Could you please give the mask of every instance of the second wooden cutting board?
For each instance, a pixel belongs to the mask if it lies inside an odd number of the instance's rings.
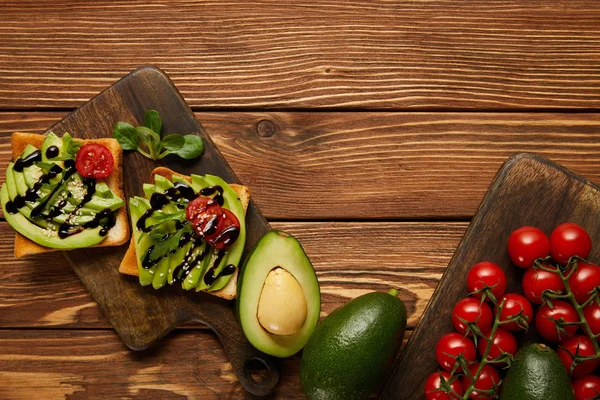
[[[275,361],[252,347],[245,338],[235,315],[233,304],[203,293],[185,292],[178,288],[169,287],[156,291],[151,288],[140,286],[136,278],[121,275],[117,270],[127,248],[125,244],[120,247],[95,248],[64,252],[67,258],[83,283],[97,302],[124,343],[133,350],[143,350],[155,344],[179,324],[193,320],[204,322],[214,330],[219,337],[241,383],[250,392],[259,396],[270,393],[279,381],[279,368]],[[199,134],[205,142],[205,152],[199,159],[191,161],[172,160],[163,165],[183,174],[214,174],[231,183],[240,183],[230,168],[168,77],[156,68],[147,67],[134,71],[49,129],[59,135],[68,132],[77,138],[91,139],[101,137],[111,137],[114,125],[119,121],[141,124],[146,110],[156,109],[163,119],[163,131],[168,133]],[[142,184],[151,181],[150,172],[159,164],[134,152],[124,155],[124,190],[127,198],[136,195],[143,195]],[[269,225],[251,200],[247,213],[247,233],[246,252],[269,229]],[[256,366],[267,371],[260,382],[253,379],[250,373]]]

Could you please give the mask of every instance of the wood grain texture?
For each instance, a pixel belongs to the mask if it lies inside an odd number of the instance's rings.
[[[478,262],[486,260],[494,262],[504,270],[507,280],[507,292],[522,293],[521,285],[524,269],[513,266],[509,260],[506,244],[511,232],[524,225],[535,226],[549,235],[556,226],[565,222],[573,222],[583,227],[595,241],[600,235],[600,221],[595,217],[600,209],[600,186],[594,185],[558,165],[536,155],[520,154],[508,160],[498,173],[452,258],[421,319],[399,360],[391,379],[381,400],[419,400],[423,398],[422,388],[428,376],[439,367],[433,349],[441,336],[453,330],[451,321],[452,305],[469,294],[464,279],[469,269]],[[542,339],[532,327],[526,334],[515,334],[520,346],[526,343],[538,342]],[[595,263],[600,259],[600,249],[596,245],[586,258]]]
[[[29,400],[40,397],[46,400],[121,399],[144,400],[211,400],[258,399],[245,392],[236,377],[219,342],[210,331],[177,330],[157,349],[140,353],[129,352],[112,331],[100,330],[75,331],[53,330],[38,331],[0,330],[0,397],[4,400]],[[279,385],[272,395],[260,399],[304,399],[298,375],[300,356],[296,356],[282,361],[283,374]],[[406,331],[405,343],[412,333]],[[69,355],[65,354],[65,349],[69,349]]]
[[[431,218],[444,219],[471,218],[495,173],[507,157],[518,152],[535,152],[560,163],[595,182],[600,182],[600,140],[600,114],[501,113],[350,113],[286,112],[222,113],[204,112],[196,114],[240,180],[249,186],[252,198],[269,219],[283,220],[380,219],[412,219]],[[41,132],[62,117],[65,113],[0,113],[0,171],[4,169],[10,156],[8,137],[15,130]],[[4,180],[4,173],[0,172],[0,181]]]
[[[352,298],[373,290],[386,291],[391,287],[400,287],[400,296],[405,303],[409,312],[409,327],[415,326],[468,224],[460,222],[420,223],[325,223],[321,222],[299,223],[272,223],[273,228],[284,230],[299,239],[316,269],[321,288],[323,317]],[[58,253],[16,260],[12,258],[12,229],[4,222],[0,222],[0,266],[3,272],[3,278],[0,282],[0,328],[73,328],[78,329],[109,328],[110,325],[91,296],[80,282],[75,273]],[[364,237],[377,239],[365,246]]]
[[[598,57],[600,50],[600,5],[594,0],[531,2],[513,0],[457,2],[453,0],[425,1],[384,1],[332,0],[284,2],[267,0],[249,2],[220,0],[210,1],[66,1],[40,2],[31,0],[4,4],[0,11],[0,109],[69,108],[78,106],[134,68],[152,63],[170,74],[193,108],[238,108],[259,107],[282,108],[314,108],[475,109],[598,108],[600,104]]]

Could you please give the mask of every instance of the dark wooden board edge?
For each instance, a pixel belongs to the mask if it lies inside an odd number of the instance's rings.
[[[425,349],[418,348],[422,335],[427,335],[427,328],[431,328],[430,316],[437,313],[438,308],[448,308],[452,306],[445,298],[446,286],[451,281],[458,280],[462,286],[466,276],[465,271],[452,268],[459,257],[464,246],[481,228],[482,221],[493,204],[492,200],[513,168],[523,162],[532,161],[544,165],[565,175],[600,193],[600,187],[581,176],[571,171],[563,166],[534,153],[518,153],[508,158],[499,169],[482,200],[478,209],[440,280],[412,335],[397,360],[385,384],[380,396],[380,400],[405,400],[405,398],[398,394],[403,384],[404,364],[419,359],[419,354],[424,351],[434,352],[434,349],[429,346]],[[424,398],[422,391],[426,376],[422,376],[422,382],[410,382],[410,386],[414,393],[418,393],[422,396],[415,395],[410,398]],[[535,341],[540,338],[533,329],[522,337],[522,344]],[[519,282],[509,282],[509,291],[519,291]],[[447,327],[446,331],[451,333],[452,329],[450,321],[443,321],[442,325]],[[429,372],[433,373],[435,369]]]
[[[156,292],[150,295],[175,297],[174,304],[181,304],[173,324],[159,331],[154,332],[151,340],[138,341],[138,337],[127,336],[121,329],[115,329],[119,336],[130,349],[138,351],[144,350],[155,345],[178,325],[190,321],[197,321],[205,323],[215,332],[220,339],[242,386],[254,395],[267,395],[277,386],[280,375],[278,362],[271,357],[260,352],[250,345],[241,331],[234,308],[234,304],[204,293],[190,294],[169,286],[160,293]],[[202,173],[213,173],[232,183],[239,183],[239,180],[181,95],[176,87],[164,72],[155,67],[147,66],[136,69],[113,84],[44,132],[56,131],[60,133],[60,128],[76,122],[78,114],[96,106],[96,100],[113,95],[114,88],[120,85],[131,86],[131,81],[143,75],[149,75],[148,80],[162,81],[173,93],[179,108],[187,112],[185,117],[191,117],[195,125],[191,131],[182,133],[197,133],[205,142],[205,151],[200,160],[203,169]],[[96,291],[90,288],[90,283],[82,267],[92,252],[106,256],[110,259],[110,248],[76,250],[63,253],[81,280],[95,299],[104,313],[114,326],[111,311],[106,308],[104,302],[96,297]],[[252,227],[247,230],[245,254],[270,227],[251,198],[246,216],[247,226]],[[196,170],[198,163],[190,162],[173,157],[166,157],[165,165],[178,172],[188,175]],[[252,377],[250,369],[253,365],[266,370],[260,382]],[[128,157],[135,157],[148,167],[148,173],[154,167],[160,165],[142,158],[138,153]],[[140,116],[146,110],[133,110]],[[210,302],[210,307],[200,305],[206,301]],[[135,91],[130,87],[132,97],[136,96]],[[126,199],[133,194],[126,191]],[[132,278],[121,276],[121,280]]]

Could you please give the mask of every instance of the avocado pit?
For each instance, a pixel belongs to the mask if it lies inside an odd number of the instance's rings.
[[[292,335],[300,331],[304,324],[307,318],[307,304],[305,296],[301,286],[291,273],[280,267],[276,267],[269,272],[265,280],[259,299],[257,313],[258,320],[263,329],[275,335]]]

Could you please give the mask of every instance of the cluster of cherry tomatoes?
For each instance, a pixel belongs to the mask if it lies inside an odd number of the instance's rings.
[[[596,398],[600,392],[600,378],[591,374],[600,363],[595,335],[600,335],[600,307],[596,293],[600,284],[600,267],[584,262],[591,249],[591,239],[584,229],[574,223],[566,223],[557,227],[549,237],[536,227],[524,226],[514,231],[508,239],[508,255],[516,266],[526,269],[522,282],[523,294],[506,293],[506,275],[500,266],[488,261],[480,262],[471,268],[467,277],[467,285],[470,295],[457,303],[452,310],[452,322],[456,331],[443,336],[436,345],[436,358],[442,370],[430,375],[425,384],[425,396],[427,400],[472,399],[495,399],[501,380],[498,368],[508,366],[519,348],[514,333],[527,330],[535,322],[536,329],[545,340],[559,344],[557,353],[574,380],[573,385],[577,400]],[[584,315],[588,325],[583,325],[580,314]],[[539,306],[534,318],[534,308],[531,303]]]

